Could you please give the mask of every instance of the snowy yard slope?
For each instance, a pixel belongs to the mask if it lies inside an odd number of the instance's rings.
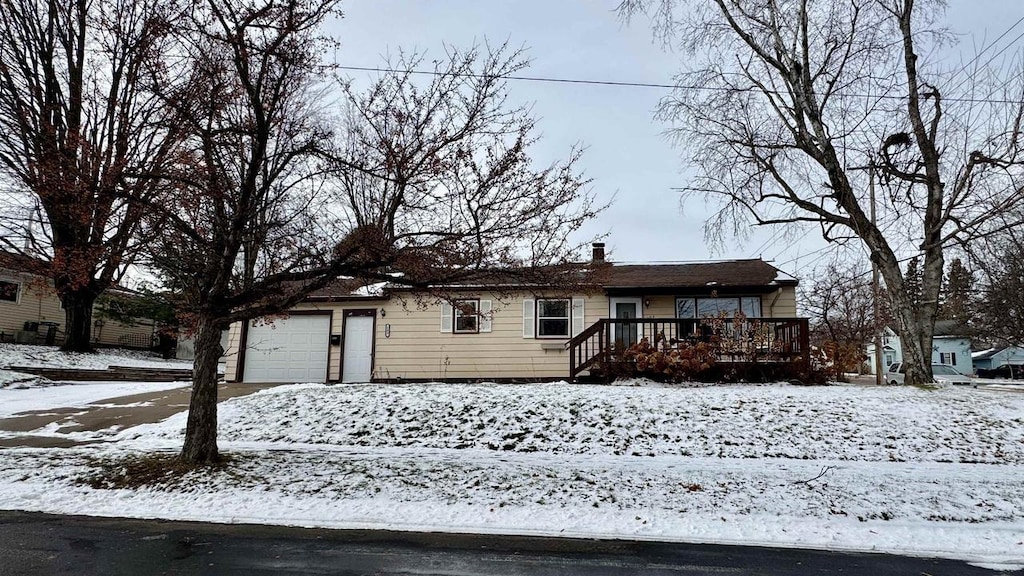
[[[628,538],[862,550],[960,558],[1006,568],[1024,566],[1024,395],[957,388],[933,391],[910,388],[753,386],[690,388],[577,386],[562,383],[531,385],[301,385],[280,387],[224,402],[219,409],[221,447],[238,457],[231,470],[193,475],[173,485],[142,490],[94,490],[73,481],[89,472],[88,459],[180,447],[185,414],[121,432],[117,443],[66,450],[0,449],[0,508],[84,514],[336,527]]]
[[[528,385],[306,385],[271,389],[223,403],[219,410],[221,436],[232,441],[315,444],[360,447],[399,447],[529,453],[606,455],[639,457],[670,456],[900,462],[934,462],[1024,464],[1024,396],[960,389],[930,391],[909,387],[889,388],[859,387],[729,386],[696,388],[583,386],[560,383]],[[160,426],[136,430],[137,438],[177,439],[184,429],[183,415]]]

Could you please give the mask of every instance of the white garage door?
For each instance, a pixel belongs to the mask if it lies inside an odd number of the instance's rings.
[[[327,377],[330,319],[328,315],[313,315],[309,316],[295,316],[277,320],[272,324],[249,325],[243,379],[248,382],[325,382]]]

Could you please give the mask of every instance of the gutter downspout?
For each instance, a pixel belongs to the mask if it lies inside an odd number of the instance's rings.
[[[775,296],[769,305],[769,310],[771,314],[771,317],[775,317],[774,308],[778,300],[781,296],[783,289],[784,288],[780,287],[775,291]]]

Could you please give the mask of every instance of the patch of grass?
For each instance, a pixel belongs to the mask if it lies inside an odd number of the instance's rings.
[[[164,453],[156,453],[112,458],[91,458],[89,462],[92,471],[76,479],[76,484],[89,486],[94,489],[126,489],[151,488],[169,490],[182,487],[209,475],[226,473],[232,476],[241,477],[232,465],[238,462],[237,456],[221,454],[220,462],[213,464],[195,464],[182,461],[178,454]]]

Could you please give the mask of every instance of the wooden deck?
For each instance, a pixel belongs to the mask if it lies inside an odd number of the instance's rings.
[[[660,350],[667,350],[682,344],[710,343],[716,351],[718,363],[743,364],[787,363],[806,373],[810,366],[808,318],[688,319],[670,318],[631,318],[627,319],[601,319],[570,340],[566,345],[570,358],[570,378],[574,379],[586,370],[600,370],[616,361],[616,355],[623,350],[645,339]]]

